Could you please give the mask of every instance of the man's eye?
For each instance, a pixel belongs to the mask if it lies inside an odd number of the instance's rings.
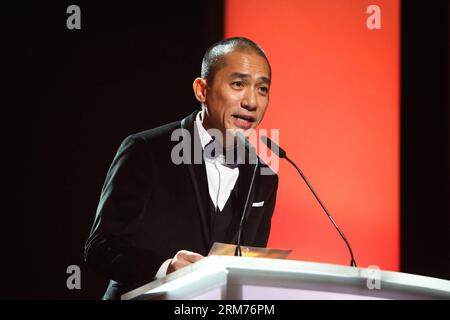
[[[239,81],[236,81],[232,83],[232,86],[238,88],[242,88],[243,86],[243,82]]]
[[[260,87],[259,89],[261,93],[266,94],[270,91],[269,90],[268,87]]]

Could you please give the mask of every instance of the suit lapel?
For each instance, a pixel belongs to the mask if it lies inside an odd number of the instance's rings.
[[[184,142],[190,141],[190,146],[191,154],[191,162],[186,164],[191,180],[199,213],[206,252],[209,251],[211,236],[210,224],[211,220],[211,215],[209,207],[209,195],[207,178],[206,173],[206,168],[203,159],[203,153],[197,129],[195,127],[195,118],[198,112],[198,110],[181,121],[181,128],[187,129],[192,139],[183,139]],[[246,163],[239,165],[239,185],[238,189],[239,193],[238,197],[239,205],[239,221],[243,210],[249,189],[254,166],[249,164],[248,153],[246,149]],[[254,187],[250,195],[248,206],[244,221],[244,227],[246,222],[251,214],[255,191],[258,186],[257,182],[260,168],[256,174]],[[201,156],[201,164],[195,164],[194,152],[200,152]],[[243,242],[248,238],[244,233],[242,237]],[[236,240],[237,233],[233,240]]]
[[[209,250],[209,246],[211,237],[210,230],[210,215],[208,207],[208,187],[205,165],[203,161],[203,153],[198,132],[195,128],[195,118],[198,112],[198,110],[181,121],[181,128],[188,130],[191,139],[184,138],[183,141],[186,143],[190,141],[190,145],[184,146],[191,149],[191,160],[189,164],[186,164],[191,180],[199,213],[205,247],[207,253]],[[197,164],[193,161],[195,160],[194,155],[195,152],[201,152],[201,163]],[[199,150],[195,150],[196,147]]]
[[[246,156],[246,163],[239,165],[238,193],[237,197],[238,199],[238,208],[236,214],[238,214],[238,222],[236,231],[234,236],[231,243],[237,243],[238,229],[239,225],[243,212],[245,204],[249,190],[251,179],[254,167],[253,165],[248,164],[248,159]],[[245,226],[246,222],[250,216],[252,211],[252,204],[254,199],[255,189],[257,188],[257,184],[256,179],[251,194],[250,192],[249,203],[245,215],[241,239],[241,244],[245,243],[247,242],[243,239],[247,239],[246,232],[247,228]],[[257,176],[254,178],[257,179]]]

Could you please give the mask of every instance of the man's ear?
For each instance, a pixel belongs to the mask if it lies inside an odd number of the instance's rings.
[[[202,78],[199,77],[195,79],[193,83],[193,88],[196,99],[200,102],[203,103],[206,101],[206,80]]]

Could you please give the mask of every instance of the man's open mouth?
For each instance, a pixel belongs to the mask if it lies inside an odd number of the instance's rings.
[[[255,122],[255,117],[246,115],[235,114],[234,116],[233,114],[233,117],[250,122]]]
[[[233,116],[232,114],[232,121],[236,127],[246,130],[250,129],[253,125],[253,124],[256,120],[256,118],[252,116],[238,114],[234,114]]]

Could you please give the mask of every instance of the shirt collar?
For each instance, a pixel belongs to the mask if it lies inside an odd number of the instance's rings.
[[[201,110],[196,116],[195,120],[201,144],[203,151],[204,151],[206,146],[211,143],[214,143],[214,140],[202,124],[204,116],[204,110]],[[234,158],[232,163],[227,163],[225,157],[222,153],[210,159],[205,156],[205,160],[209,161],[214,159],[218,161],[222,164],[231,167],[237,167],[238,163],[243,163],[245,157],[235,150]]]
[[[213,139],[211,136],[204,127],[202,123],[203,121],[203,116],[204,110],[198,112],[196,118],[196,123],[201,144],[203,150],[205,149],[206,145],[208,145]]]

